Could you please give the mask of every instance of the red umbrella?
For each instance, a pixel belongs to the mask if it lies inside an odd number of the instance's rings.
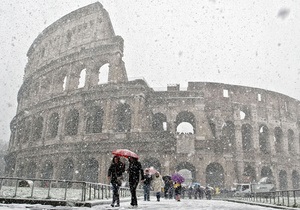
[[[139,158],[137,154],[127,149],[117,149],[113,151],[112,150],[112,154],[114,154],[114,155],[128,158],[129,157],[133,157],[138,159]]]

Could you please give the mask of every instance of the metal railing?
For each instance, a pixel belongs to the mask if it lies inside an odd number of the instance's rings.
[[[228,196],[229,195],[219,195],[220,200],[221,199],[232,199],[241,200],[260,203],[270,204],[280,206],[295,207],[299,207],[300,209],[300,189],[295,189],[297,190],[281,190],[269,192],[262,192],[250,193],[246,195],[237,197],[233,197],[232,195]]]
[[[296,190],[283,190],[271,192],[263,193],[252,193],[248,198],[246,197],[244,198],[251,201],[263,203],[267,203],[277,205],[291,207],[300,207],[300,189]]]
[[[42,179],[28,179],[13,177],[0,177],[0,198],[9,198],[44,199],[48,199],[70,201],[79,201],[84,202],[92,200],[102,200],[112,198],[112,186],[107,184],[87,182],[82,181],[64,180]],[[128,187],[120,187],[120,197],[130,197],[130,191]],[[138,196],[142,195],[142,191],[137,189],[137,194]]]

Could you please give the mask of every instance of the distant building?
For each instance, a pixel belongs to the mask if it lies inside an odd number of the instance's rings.
[[[123,38],[115,35],[108,13],[100,3],[94,3],[70,13],[55,22],[44,30],[35,40],[27,53],[28,59],[23,82],[18,94],[18,106],[16,115],[11,122],[11,135],[6,161],[6,176],[46,178],[106,182],[106,173],[112,158],[111,151],[118,148],[127,148],[140,155],[140,159],[145,167],[153,166],[164,175],[172,174],[176,171],[189,171],[190,180],[217,187],[229,189],[235,183],[246,179],[256,181],[263,177],[268,177],[275,181],[278,189],[299,188],[300,170],[300,102],[288,96],[263,89],[208,82],[189,82],[187,90],[181,91],[179,85],[169,85],[166,91],[154,91],[143,79],[128,81],[125,65],[122,60],[123,52]],[[106,71],[108,76],[105,83],[100,82]],[[182,126],[189,130],[184,131]]]

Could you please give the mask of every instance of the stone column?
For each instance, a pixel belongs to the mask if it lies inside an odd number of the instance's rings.
[[[109,98],[106,102],[106,104],[104,108],[103,125],[103,133],[109,133],[113,132],[114,112],[113,114],[112,106],[112,102]]]
[[[75,65],[70,65],[68,69],[68,80],[66,86],[66,90],[74,90],[78,88],[80,75],[79,75],[78,71],[78,67]]]
[[[115,53],[112,58],[110,62],[109,69],[108,78],[108,82],[111,83],[116,83],[127,82],[128,80],[126,71],[124,63],[122,60],[122,56],[121,53]]]
[[[99,77],[99,70],[98,66],[94,65],[88,65],[86,68],[86,80],[85,87],[83,88],[88,89],[89,89],[93,87],[96,87],[98,85]]]
[[[132,124],[132,132],[138,132],[142,131],[142,120],[144,116],[142,113],[144,109],[143,105],[144,103],[144,97],[141,95],[136,95],[134,98],[134,100],[132,110],[134,110],[134,112],[132,116],[133,117]]]
[[[234,158],[233,162],[235,165],[235,170],[238,181],[240,182],[241,180],[244,168],[244,163],[242,162],[243,158],[242,140],[241,127],[241,125],[239,124],[237,125],[235,125],[235,132],[236,142],[236,146],[235,155],[234,153],[235,159]]]

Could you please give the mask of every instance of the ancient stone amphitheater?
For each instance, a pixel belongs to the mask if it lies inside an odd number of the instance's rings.
[[[28,62],[25,69],[24,80],[18,94],[18,106],[16,114],[11,123],[11,135],[8,152],[6,156],[6,176],[34,178],[45,178],[92,181],[106,183],[106,173],[112,157],[111,150],[119,148],[127,148],[139,154],[142,165],[155,167],[164,175],[179,171],[185,175],[187,181],[197,181],[215,186],[230,188],[235,182],[254,181],[266,176],[275,181],[277,189],[300,188],[300,101],[285,95],[262,89],[210,82],[189,82],[186,90],[180,90],[179,85],[169,85],[166,91],[156,91],[147,85],[146,81],[140,79],[129,81],[123,60],[123,38],[115,35],[108,13],[100,3],[94,3],[70,13],[55,22],[44,30],[35,40],[28,51]],[[106,83],[100,82],[106,70],[108,74]]]

